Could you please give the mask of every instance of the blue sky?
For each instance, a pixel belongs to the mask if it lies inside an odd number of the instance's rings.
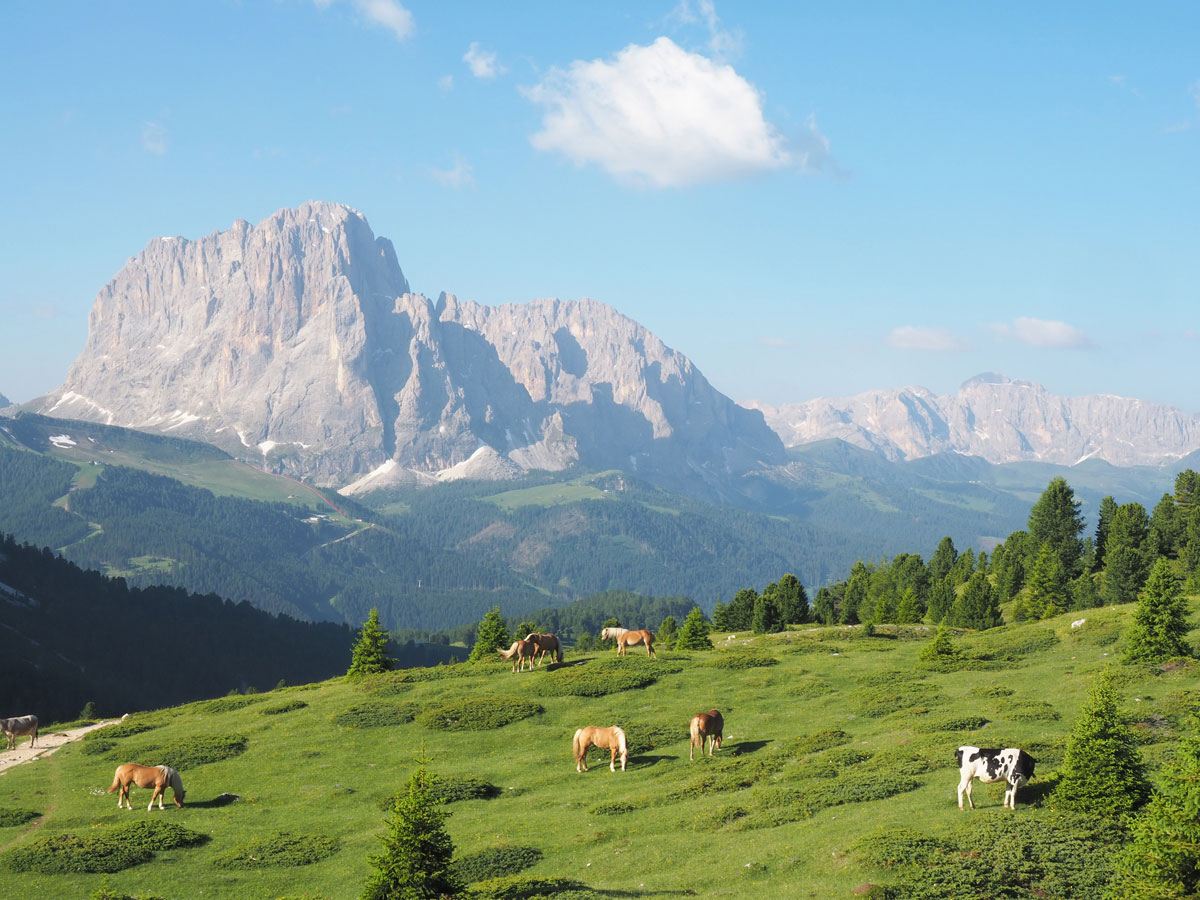
[[[442,290],[490,304],[544,297],[595,297],[637,320],[694,361],[715,386],[738,401],[788,402],[916,383],[944,393],[983,370],[1034,380],[1061,394],[1113,393],[1200,409],[1200,5],[1192,3],[709,3],[427,3],[416,0],[216,0],[206,3],[19,3],[6,6],[0,31],[0,392],[19,402],[56,387],[85,342],[88,312],[98,290],[155,235],[201,236],[312,199],[348,202],[392,242],[413,289],[432,297]]]

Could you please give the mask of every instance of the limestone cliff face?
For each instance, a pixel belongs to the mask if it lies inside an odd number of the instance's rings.
[[[1200,449],[1200,418],[1169,406],[1113,396],[1097,395],[1070,398],[1055,396],[1038,384],[986,373],[966,382],[955,396],[938,396],[920,387],[865,393],[841,400],[819,399],[778,407],[757,406],[788,447],[828,438],[839,438],[857,446],[877,451],[891,460],[916,458],[943,452],[967,453],[998,463],[1034,460],[1070,466],[1088,458],[1102,459],[1119,466],[1161,464]]]
[[[714,489],[754,468],[784,462],[783,445],[758,413],[743,409],[715,390],[690,362],[631,320],[599,302],[543,300],[490,308],[443,294],[436,304],[410,290],[389,240],[375,237],[362,214],[338,204],[310,203],[251,225],[245,222],[198,240],[156,238],[100,292],[91,313],[88,343],[61,388],[38,403],[41,412],[195,437],[324,484],[345,484],[375,473],[363,486],[432,477],[507,477],[528,469],[560,469],[578,460],[590,467],[635,470],[664,484],[703,483]]]

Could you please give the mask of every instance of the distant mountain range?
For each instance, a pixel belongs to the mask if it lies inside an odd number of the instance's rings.
[[[1165,405],[1107,395],[1095,395],[1069,398],[1052,395],[1042,385],[989,373],[967,380],[955,396],[938,396],[921,387],[873,391],[842,399],[821,398],[777,407],[754,405],[790,448],[831,437],[880,454],[890,460],[910,460],[949,452],[977,456],[994,463],[1033,461],[1072,466],[1093,458],[1121,466],[1169,464],[1200,448],[1200,417]]]

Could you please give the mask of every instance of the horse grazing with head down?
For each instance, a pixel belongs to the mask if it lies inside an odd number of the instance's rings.
[[[690,746],[689,759],[694,759],[694,748],[699,745],[704,755],[706,741],[710,741],[708,748],[708,755],[712,757],[714,749],[720,751],[723,738],[723,718],[721,713],[716,709],[703,713],[697,714],[692,718],[689,726],[690,736]]]
[[[654,636],[649,630],[633,630],[609,627],[602,630],[600,640],[615,639],[618,655],[625,655],[627,646],[644,643],[647,649],[647,656],[657,656],[653,648]]]
[[[556,635],[549,633],[530,633],[525,640],[534,642],[537,646],[539,655],[538,666],[542,663],[547,653],[552,653],[558,663],[563,662],[564,656],[561,641]]]
[[[587,726],[576,730],[573,739],[573,750],[577,765],[577,772],[587,772],[586,755],[590,746],[611,750],[610,770],[616,772],[615,764],[618,751],[621,758],[621,770],[625,772],[628,753],[625,731],[616,726],[609,727]]]
[[[0,728],[3,732],[7,740],[7,749],[16,749],[17,737],[27,735],[31,736],[30,747],[35,746],[39,726],[37,717],[32,715],[0,719]]]
[[[509,650],[496,650],[504,660],[515,659],[513,667],[513,673],[518,672],[518,666],[524,669],[524,663],[528,661],[530,672],[533,667],[533,659],[537,652],[537,644],[532,641],[519,639],[514,641]]]
[[[177,771],[165,765],[147,766],[131,763],[119,766],[115,771],[113,783],[106,792],[110,794],[119,790],[118,808],[122,808],[122,800],[128,805],[128,809],[133,810],[129,797],[131,786],[135,785],[142,788],[154,788],[147,810],[153,809],[154,799],[158,798],[159,810],[163,809],[163,797],[168,786],[172,789],[174,802],[177,807],[182,807],[185,791],[180,777]]]

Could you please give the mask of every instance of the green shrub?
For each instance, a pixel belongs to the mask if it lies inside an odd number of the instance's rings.
[[[441,731],[471,731],[495,729],[544,712],[544,708],[539,704],[516,697],[490,696],[477,696],[449,701],[422,711],[416,720],[423,726]]]
[[[825,752],[816,757],[805,762],[802,773],[805,777],[818,778],[835,778],[840,776],[846,769],[871,759],[874,754],[870,752],[853,748],[843,748]]]
[[[943,717],[921,722],[914,726],[915,730],[922,733],[943,732],[961,732],[972,731],[982,728],[987,725],[989,720],[982,716],[972,715]]]
[[[261,838],[254,838],[232,849],[214,857],[213,862],[218,868],[233,869],[254,869],[270,867],[291,867],[312,864],[333,855],[339,848],[339,841],[320,835],[291,833],[277,830]]]
[[[941,846],[936,840],[916,831],[902,828],[881,828],[856,840],[850,849],[866,865],[881,868],[890,868],[896,866],[923,866],[939,852]]]
[[[523,876],[517,875],[488,879],[470,886],[461,896],[466,900],[534,900],[534,898],[553,897],[557,900],[563,900],[570,892],[579,891],[591,893],[583,883],[563,878]]]
[[[144,895],[138,896],[116,892],[110,889],[106,885],[97,889],[89,896],[89,900],[166,900],[159,895]]]
[[[916,789],[921,784],[912,777],[875,771],[868,773],[848,773],[837,779],[815,782],[796,797],[796,807],[809,815],[823,809],[839,805],[884,799]]]
[[[612,801],[592,807],[589,811],[595,814],[604,815],[620,815],[635,811],[644,808],[643,804],[627,801]]]
[[[277,715],[305,708],[309,705],[304,700],[294,699],[271,706],[264,707],[258,711],[262,715]]]
[[[968,696],[990,698],[1004,698],[1013,696],[1015,693],[1014,689],[1003,685],[980,685],[973,688],[968,692]]]
[[[521,846],[511,846],[485,849],[456,859],[451,867],[462,882],[471,883],[496,878],[515,875],[538,863],[544,854],[536,848]]]
[[[107,836],[64,833],[38,837],[3,854],[0,858],[0,867],[13,872],[34,872],[44,874],[96,873],[115,873],[149,860],[153,855],[150,850],[131,846]]]
[[[1038,700],[1014,699],[1005,702],[996,704],[995,708],[999,714],[1013,721],[1057,721],[1060,717],[1056,709],[1045,701]]]
[[[854,694],[852,700],[855,711],[858,715],[870,718],[876,718],[900,712],[912,715],[915,708],[942,701],[936,686],[927,683],[911,681],[912,682],[895,682],[889,685],[861,689]]]
[[[104,741],[111,742],[118,739],[147,732],[161,726],[164,721],[157,721],[143,717],[130,717],[130,718],[89,732],[83,736],[84,743]]]
[[[172,823],[149,819],[108,829],[106,836],[126,846],[141,850],[156,851],[196,846],[210,840],[209,836]]]
[[[381,696],[403,694],[411,692],[414,679],[410,677],[408,669],[398,672],[388,672],[362,676],[353,682],[353,690]]]
[[[333,716],[332,720],[335,725],[345,728],[370,728],[400,725],[413,721],[416,715],[416,709],[412,705],[368,702],[351,706]]]
[[[41,813],[27,809],[13,808],[0,808],[0,827],[14,827],[23,825],[39,817]]]
[[[575,666],[546,673],[529,687],[533,693],[544,697],[567,696],[597,697],[624,691],[643,688],[658,680],[651,672],[635,670],[631,668],[622,670],[603,669],[586,666]]]
[[[851,736],[840,729],[827,729],[814,734],[798,736],[791,743],[785,745],[782,752],[793,758],[797,758],[845,744],[851,740]]]
[[[148,765],[167,765],[183,773],[198,766],[231,758],[241,754],[248,746],[248,738],[242,735],[231,734],[227,735],[198,735],[159,745],[148,745],[128,751],[127,755],[141,759]]]
[[[813,674],[805,673],[789,678],[786,684],[785,692],[788,696],[806,699],[812,699],[827,695],[834,690],[828,681],[821,677]]]
[[[987,630],[963,637],[963,643],[974,655],[989,659],[1018,661],[1031,654],[1051,649],[1059,644],[1059,639],[1055,632],[1043,626],[1025,625],[1011,625]]]
[[[482,779],[471,776],[451,776],[437,779],[429,790],[430,798],[442,803],[450,803],[476,799],[494,799],[503,793],[500,787]],[[408,797],[407,788],[398,793],[390,795],[379,802],[380,809],[390,811],[394,807],[396,798],[400,796]]]
[[[672,725],[657,723],[630,722],[622,726],[626,734],[627,745],[630,755],[643,754],[655,749],[676,743],[687,738],[688,734],[686,725]]]
[[[195,703],[189,708],[196,713],[209,714],[217,714],[229,712],[241,709],[253,704],[262,702],[267,698],[262,695],[234,695]]]
[[[774,657],[762,652],[735,650],[737,651],[717,651],[716,655],[702,664],[703,666],[728,670],[740,670],[759,667],[765,667],[777,665],[779,660]]]
[[[81,752],[85,755],[104,755],[119,745],[116,741],[106,740],[86,740],[81,743]]]

